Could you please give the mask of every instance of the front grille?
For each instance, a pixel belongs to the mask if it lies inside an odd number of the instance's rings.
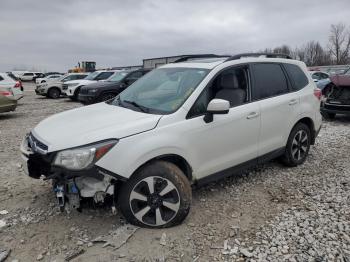
[[[68,84],[63,84],[62,86],[62,90],[67,90],[68,88]]]
[[[32,133],[30,133],[28,137],[28,145],[29,147],[32,151],[37,152],[42,154],[46,154],[47,150],[48,150],[48,146],[43,143],[36,138],[34,137]]]
[[[84,88],[83,87],[80,91],[80,94],[88,94],[88,89]]]

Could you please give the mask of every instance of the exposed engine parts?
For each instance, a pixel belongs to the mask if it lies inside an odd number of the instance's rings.
[[[104,203],[106,196],[110,196],[114,195],[114,186],[112,183],[112,178],[105,176],[103,180],[91,177],[78,177],[72,178],[65,182],[57,181],[54,185],[54,190],[61,212],[65,209],[80,209],[80,202],[82,198],[92,198],[95,204]]]

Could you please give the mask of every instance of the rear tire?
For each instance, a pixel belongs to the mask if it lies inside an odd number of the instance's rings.
[[[174,226],[179,224],[185,219],[189,212],[192,198],[192,193],[190,183],[182,171],[175,165],[171,163],[163,161],[156,161],[148,164],[143,167],[132,176],[121,188],[119,196],[119,200],[121,211],[125,218],[132,224],[143,227],[152,228],[162,228]]]
[[[55,99],[59,98],[61,93],[59,89],[57,88],[53,88],[49,89],[48,93],[48,97],[54,99]]]
[[[299,124],[295,125],[290,134],[288,139],[287,144],[284,155],[282,157],[282,162],[287,166],[293,167],[304,163],[306,159],[309,152],[311,141],[311,132],[308,126],[302,123],[297,123]]]

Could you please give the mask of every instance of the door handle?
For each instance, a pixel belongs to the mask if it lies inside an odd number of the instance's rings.
[[[251,112],[247,117],[247,119],[251,119],[255,118],[259,116],[259,113],[255,112]]]
[[[294,105],[298,103],[298,100],[297,99],[293,99],[289,101],[289,105]]]

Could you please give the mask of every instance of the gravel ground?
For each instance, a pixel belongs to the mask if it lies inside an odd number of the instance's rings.
[[[81,106],[66,99],[52,100],[35,96],[33,84],[25,83],[25,96],[14,113],[0,114],[0,262],[5,250],[10,252],[7,261],[62,261],[66,260],[79,261],[350,261],[350,163],[349,159],[350,145],[350,118],[340,117],[331,122],[325,122],[315,145],[310,151],[310,156],[304,165],[294,168],[285,168],[277,162],[271,162],[227,179],[194,190],[192,208],[190,214],[183,224],[174,228],[160,230],[138,229],[126,224],[122,216],[118,214],[114,215],[108,206],[95,207],[88,203],[81,213],[73,211],[69,214],[61,214],[55,205],[55,200],[49,182],[27,178],[21,169],[19,147],[22,137],[41,120],[52,114]]]

